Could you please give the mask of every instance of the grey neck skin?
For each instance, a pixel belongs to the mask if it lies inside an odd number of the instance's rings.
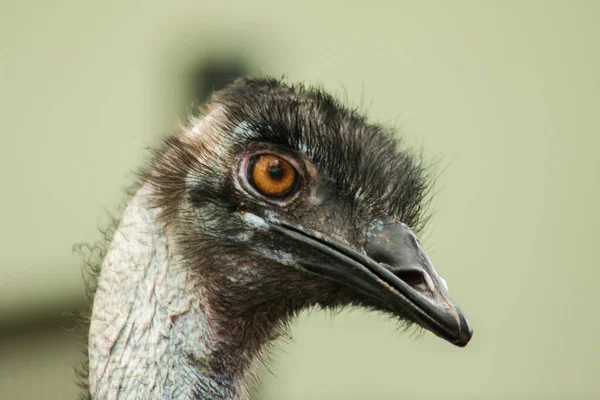
[[[219,340],[211,323],[211,310],[206,298],[206,292],[190,269],[185,267],[174,255],[173,244],[156,219],[156,211],[145,205],[149,190],[143,187],[131,201],[125,212],[103,264],[94,303],[89,336],[89,375],[90,391],[93,399],[245,399],[248,395],[240,378],[228,378],[211,373],[209,361],[214,348],[218,348]]]

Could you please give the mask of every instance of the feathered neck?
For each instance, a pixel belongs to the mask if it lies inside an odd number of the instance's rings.
[[[162,398],[193,399],[203,398],[220,399],[244,399],[248,397],[244,382],[244,372],[235,369],[236,362],[219,362],[219,371],[214,371],[212,358],[219,354],[220,343],[218,324],[208,303],[206,290],[194,272],[175,256],[174,242],[157,218],[159,211],[148,206],[150,191],[149,187],[142,187],[128,205],[103,263],[94,300],[89,337],[89,381],[91,397],[95,399],[139,399]]]

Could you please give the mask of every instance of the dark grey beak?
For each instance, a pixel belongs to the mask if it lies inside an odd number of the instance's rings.
[[[404,224],[393,221],[375,223],[368,232],[364,250],[360,252],[323,235],[303,228],[279,221],[268,222],[270,229],[278,232],[295,241],[302,242],[337,262],[321,262],[309,261],[301,262],[300,266],[311,272],[353,287],[384,303],[388,308],[402,316],[409,319],[451,343],[461,347],[465,346],[472,337],[473,331],[462,312],[449,296],[446,283],[436,272],[413,231]]]
[[[405,296],[412,309],[409,313],[413,321],[453,344],[463,347],[470,341],[473,332],[465,316],[455,303],[450,299],[446,282],[437,273],[414,232],[405,224],[389,221],[375,224],[368,234],[368,239],[365,245],[365,251],[370,258],[386,267],[394,276],[382,271],[386,281],[401,294]]]

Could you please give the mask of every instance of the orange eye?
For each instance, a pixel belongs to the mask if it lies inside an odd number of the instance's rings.
[[[271,197],[281,197],[287,195],[295,186],[297,179],[297,171],[288,161],[278,156],[271,154],[262,154],[254,157],[250,164],[248,176],[256,189],[263,195]]]

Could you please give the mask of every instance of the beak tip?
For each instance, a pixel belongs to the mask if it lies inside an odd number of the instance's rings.
[[[465,347],[469,343],[472,338],[473,334],[473,330],[471,326],[465,317],[461,313],[460,318],[460,325],[458,339],[453,343],[459,347]]]

